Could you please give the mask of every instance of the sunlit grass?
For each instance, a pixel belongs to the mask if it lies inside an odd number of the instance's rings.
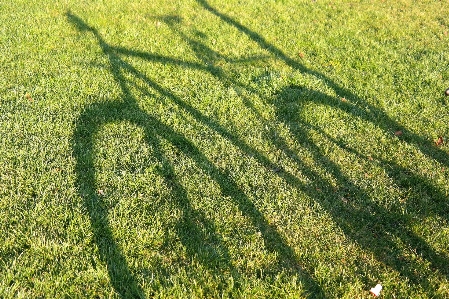
[[[84,1],[13,1],[0,5],[0,298],[129,298],[133,297],[238,298],[370,298],[369,289],[380,282],[384,298],[449,298],[449,201],[448,100],[442,94],[449,85],[448,6],[436,1],[250,1]],[[445,143],[434,144],[440,135]]]

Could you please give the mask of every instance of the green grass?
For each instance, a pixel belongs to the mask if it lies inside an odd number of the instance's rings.
[[[17,298],[370,298],[369,289],[381,282],[383,298],[449,298],[449,146],[434,144],[439,136],[449,141],[449,101],[442,94],[449,85],[449,6],[442,1],[302,1],[298,0],[228,1],[207,0],[159,1],[54,1],[14,0],[0,2],[0,298]]]

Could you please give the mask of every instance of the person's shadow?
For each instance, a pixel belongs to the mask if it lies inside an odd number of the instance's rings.
[[[192,159],[220,188],[222,195],[232,198],[241,211],[260,232],[267,250],[277,254],[278,264],[273,271],[286,272],[299,278],[307,291],[315,297],[324,297],[322,289],[301,266],[294,252],[274,226],[268,222],[265,217],[231,177],[208,160],[206,156],[187,138],[140,108],[135,97],[129,88],[135,84],[125,75],[130,75],[145,82],[147,88],[141,88],[142,92],[152,95],[150,89],[155,90],[189,112],[197,119],[238,145],[245,151],[251,151],[250,147],[211,119],[198,111],[165,88],[139,71],[119,55],[139,57],[149,61],[158,61],[220,74],[218,69],[207,67],[201,64],[188,62],[125,48],[112,46],[106,42],[95,28],[90,26],[69,10],[66,15],[69,22],[81,32],[92,34],[104,54],[108,59],[111,74],[120,87],[122,95],[120,99],[96,102],[85,108],[77,119],[72,142],[73,154],[76,161],[76,186],[88,212],[95,241],[98,248],[100,257],[107,267],[111,283],[116,293],[125,298],[142,298],[146,296],[136,277],[129,268],[123,253],[114,238],[108,218],[109,211],[106,204],[96,188],[95,149],[95,134],[109,123],[128,122],[144,130],[146,143],[152,148],[154,157],[158,162],[157,174],[162,178],[183,212],[183,216],[177,226],[177,232],[180,240],[187,249],[187,253],[217,274],[226,272],[233,277],[235,289],[239,287],[240,274],[233,266],[228,250],[215,230],[212,223],[190,204],[186,190],[179,181],[173,168],[163,151],[160,142],[164,140]],[[213,250],[203,250],[207,247],[213,247]],[[215,260],[221,261],[217,264]]]

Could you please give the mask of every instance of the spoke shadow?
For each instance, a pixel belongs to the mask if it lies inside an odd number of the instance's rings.
[[[164,180],[183,212],[183,216],[177,227],[181,241],[191,256],[197,258],[206,266],[219,273],[223,271],[231,273],[238,289],[239,273],[233,266],[228,250],[215,230],[214,225],[190,205],[186,191],[179,182],[174,171],[159,144],[161,140],[166,140],[195,162],[201,168],[218,184],[223,195],[232,198],[242,212],[261,233],[266,249],[278,255],[278,269],[293,275],[298,275],[308,292],[318,298],[325,298],[322,289],[301,266],[294,252],[274,226],[269,223],[265,217],[231,177],[208,160],[206,156],[190,141],[184,136],[141,109],[131,91],[130,86],[138,87],[136,84],[125,78],[125,74],[131,74],[134,78],[143,80],[147,85],[146,89],[139,87],[142,92],[152,95],[149,90],[155,90],[161,95],[170,99],[201,122],[233,142],[246,152],[256,152],[210,118],[204,115],[159,84],[146,76],[124,60],[119,55],[139,57],[149,61],[168,63],[208,72],[219,76],[220,70],[214,67],[206,67],[202,64],[193,63],[109,45],[102,37],[95,28],[88,25],[79,17],[69,11],[66,14],[68,21],[80,31],[92,34],[109,62],[109,70],[121,88],[122,96],[120,100],[94,103],[84,110],[77,120],[72,142],[73,154],[76,160],[76,185],[88,211],[96,244],[99,250],[101,260],[106,264],[112,286],[122,298],[145,298],[144,290],[139,286],[136,278],[130,270],[123,253],[114,239],[108,219],[108,210],[102,198],[96,191],[96,177],[94,161],[94,135],[108,123],[128,122],[144,129],[147,144],[154,148],[156,158],[164,166],[157,172]],[[213,254],[219,254],[221,263],[213,264],[209,255],[202,252],[205,247],[214,247]],[[267,163],[268,159],[259,154],[259,158]]]

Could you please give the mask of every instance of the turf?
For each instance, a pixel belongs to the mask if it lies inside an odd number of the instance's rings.
[[[58,1],[14,0],[0,2],[0,298],[370,298],[369,290],[380,282],[384,298],[449,298],[449,114],[449,99],[442,94],[449,85],[448,6],[442,1],[377,1],[273,0],[225,1],[210,0],[156,1]]]

